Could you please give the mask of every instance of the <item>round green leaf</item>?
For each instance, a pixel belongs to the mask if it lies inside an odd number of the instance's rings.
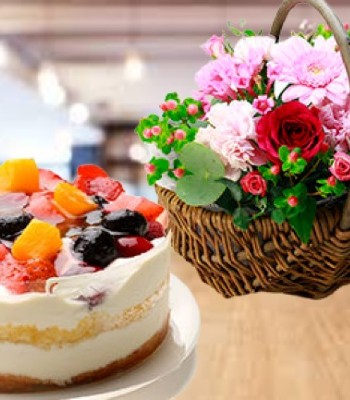
[[[225,185],[219,182],[209,181],[201,177],[194,175],[183,176],[177,183],[176,190],[177,194],[186,204],[196,206],[203,206],[207,205],[212,204],[221,196],[225,189]]]
[[[186,169],[190,171],[197,176],[202,177],[206,179],[217,179],[222,178],[225,174],[225,168],[221,160],[217,154],[210,149],[200,144],[192,142],[185,145],[179,154],[179,157]]]

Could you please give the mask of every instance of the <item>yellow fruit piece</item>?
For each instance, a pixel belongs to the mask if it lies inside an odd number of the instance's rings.
[[[0,192],[9,192],[7,191],[16,192],[24,192],[30,194],[39,191],[39,171],[35,162],[33,159],[14,159],[4,162],[0,167]]]
[[[98,208],[97,204],[96,204],[83,192],[74,186],[70,184],[65,182],[60,182],[56,187],[54,193],[54,199],[57,205],[63,210],[74,216],[80,216],[85,214]]]
[[[37,259],[50,260],[54,258],[62,247],[62,242],[59,229],[50,224],[39,220],[33,219],[27,226],[19,237],[16,239],[12,248],[12,253],[15,258],[19,260]]]

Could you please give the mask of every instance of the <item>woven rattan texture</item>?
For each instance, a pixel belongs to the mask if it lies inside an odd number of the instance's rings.
[[[212,211],[202,208],[188,206],[178,198],[175,193],[164,188],[156,187],[160,203],[168,210],[172,232],[173,248],[195,267],[202,281],[208,284],[225,297],[230,297],[263,291],[268,292],[280,292],[317,299],[325,297],[341,286],[350,282],[350,231],[344,232],[339,229],[342,205],[334,205],[330,208],[319,208],[309,245],[302,244],[288,223],[276,224],[269,218],[261,218],[251,223],[248,231],[243,231],[233,225],[231,216],[221,212]]]

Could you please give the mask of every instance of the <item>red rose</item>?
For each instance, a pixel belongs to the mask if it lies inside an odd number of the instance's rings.
[[[343,152],[337,152],[334,156],[334,162],[330,169],[330,171],[333,175],[336,178],[341,181],[349,181],[350,179],[350,156]]]
[[[266,194],[267,189],[267,185],[266,181],[261,175],[258,171],[254,171],[247,174],[241,179],[240,183],[244,192],[250,193],[254,195],[259,195],[263,198]]]
[[[325,135],[323,129],[321,122],[318,117],[318,110],[314,108],[310,109],[303,104],[297,101],[293,101],[282,105],[261,118],[257,125],[257,135],[260,148],[266,152],[269,160],[275,163],[280,163],[278,151],[281,146],[285,145],[291,150],[295,148],[300,148],[302,157],[308,161],[321,151]]]

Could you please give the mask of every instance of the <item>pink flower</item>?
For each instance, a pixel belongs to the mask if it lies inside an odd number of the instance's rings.
[[[209,95],[221,100],[226,101],[236,98],[238,88],[239,89],[247,89],[250,85],[251,81],[256,74],[258,66],[253,63],[245,63],[229,55],[226,55],[218,59],[212,61],[203,66],[197,73],[195,77],[196,82],[199,87],[199,90],[202,96]]]
[[[214,35],[204,43],[201,47],[205,52],[205,53],[214,58],[219,58],[225,55],[226,53],[224,43],[224,37],[222,36],[218,36]]]
[[[261,175],[258,171],[251,171],[253,172],[249,172],[241,179],[240,183],[244,192],[249,193],[263,197],[266,195],[267,187],[267,183],[266,181]]]
[[[266,36],[253,36],[249,37],[244,37],[239,40],[235,46],[234,51],[234,56],[242,61],[246,63],[252,63],[256,65],[262,64],[263,60],[269,60],[271,48],[274,43],[274,39],[270,37]]]
[[[223,103],[214,105],[211,109],[207,116],[210,123],[208,127],[200,129],[196,137],[196,141],[206,145],[219,155],[226,167],[226,174],[227,178],[236,181],[240,178],[242,171],[247,171],[254,165],[261,165],[265,163],[266,159],[263,153],[257,148],[254,116],[255,112],[251,104],[246,101],[238,101],[234,100],[229,104]]]
[[[350,156],[345,153],[341,152],[337,152],[334,156],[334,162],[330,169],[329,169],[331,173],[332,173],[334,177],[341,181],[349,181],[350,179]]]
[[[319,117],[323,125],[326,136],[326,140],[330,147],[338,151],[341,151],[346,153],[350,151],[350,98],[345,107],[341,107],[337,105],[332,104],[328,104],[324,106],[320,109]]]
[[[266,95],[261,95],[263,96],[260,96],[253,101],[253,106],[257,113],[264,115],[271,111],[275,104],[274,100]]]
[[[285,41],[274,45],[271,50],[271,60],[268,67],[269,77],[276,80],[285,87],[290,85],[283,94],[282,99],[285,103],[297,99],[301,102],[307,105],[311,103],[319,107],[326,99],[338,105],[344,105],[347,96],[349,92],[346,71],[340,53],[335,50],[332,42],[325,43],[320,40],[316,42],[314,47],[304,39],[298,36],[294,36]]]

